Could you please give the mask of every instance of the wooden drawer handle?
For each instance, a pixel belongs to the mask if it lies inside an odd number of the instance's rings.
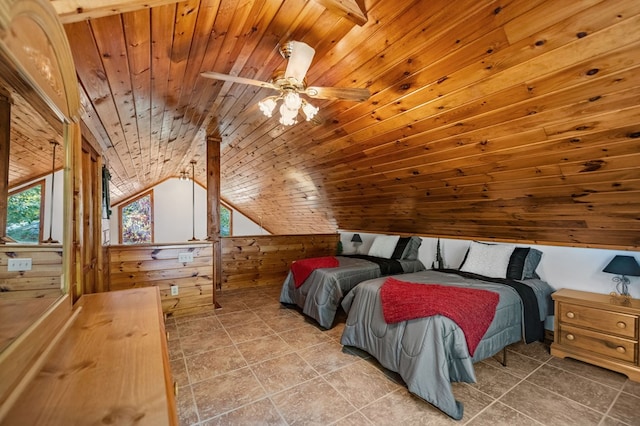
[[[575,318],[575,314],[574,313],[570,311],[571,312],[567,312],[566,315],[567,317],[572,319]]]
[[[566,336],[567,340],[573,341],[574,339],[575,341],[575,336],[572,334],[567,334]]]
[[[617,327],[621,329],[625,329],[627,325],[626,324],[626,323],[622,321],[618,321],[620,322],[617,322]]]
[[[178,384],[175,380],[173,386],[174,390],[174,394],[177,398],[178,394]]]
[[[622,354],[626,353],[626,348],[621,346],[618,346],[616,349],[617,352]]]

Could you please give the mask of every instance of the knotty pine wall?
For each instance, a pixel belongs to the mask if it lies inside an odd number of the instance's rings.
[[[141,245],[116,245],[107,247],[109,287],[110,291],[155,285],[159,287],[162,301],[163,312],[168,315],[179,316],[211,308],[213,301],[213,250],[211,242],[193,243]],[[298,235],[275,235],[222,238],[221,277],[222,290],[237,289],[266,285],[278,285],[283,283],[292,261],[300,258],[335,255],[339,237],[338,233],[332,234]],[[190,251],[194,256],[194,263],[185,263],[178,262],[178,254]],[[179,286],[179,295],[171,296],[170,287],[175,284]]]
[[[222,254],[221,258],[222,268],[222,289],[235,289],[265,285],[277,285],[283,283],[292,262],[297,259],[322,256],[335,255],[340,234],[291,235],[277,235],[222,238]]]
[[[57,297],[61,295],[62,255],[62,245],[0,245],[0,298],[7,299],[17,299]],[[32,269],[28,271],[8,271],[8,261],[13,258],[32,258]]]
[[[213,248],[211,243],[207,242],[194,243],[129,245],[115,245],[107,247],[108,263],[109,291],[151,286],[158,286],[160,290],[162,309],[165,314],[175,316],[184,315],[212,307],[213,301]],[[180,253],[192,253],[194,260],[189,263],[182,263],[178,259]],[[171,285],[177,285],[179,289],[178,296],[171,296]]]

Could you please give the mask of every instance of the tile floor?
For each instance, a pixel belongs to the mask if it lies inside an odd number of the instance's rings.
[[[343,314],[331,330],[324,330],[296,310],[283,307],[278,303],[280,287],[263,287],[237,291],[224,291],[217,298],[223,309],[191,316],[167,320],[172,373],[179,386],[178,407],[181,425],[440,425],[449,424],[484,425],[640,425],[640,383],[632,382],[622,375],[573,360],[552,358],[544,344],[514,345],[509,348],[507,368],[492,359],[475,364],[478,382],[474,384],[454,383],[455,397],[464,403],[465,415],[461,421],[454,421],[429,404],[409,394],[397,375],[383,368],[364,352],[341,345],[339,341],[344,323]]]

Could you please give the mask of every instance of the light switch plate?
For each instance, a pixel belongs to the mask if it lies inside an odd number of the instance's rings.
[[[177,296],[179,293],[179,289],[178,285],[171,285],[170,288],[171,296]]]
[[[178,253],[178,261],[182,263],[189,263],[194,261],[194,257],[192,252],[181,252],[183,253]]]

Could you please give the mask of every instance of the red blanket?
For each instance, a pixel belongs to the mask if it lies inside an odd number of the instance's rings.
[[[424,284],[404,282],[393,278],[387,278],[381,289],[380,293],[384,318],[387,323],[393,323],[440,314],[451,319],[461,328],[464,333],[470,355],[473,356],[477,346],[493,320],[500,295],[490,291],[470,288],[432,284]]]
[[[326,257],[311,258],[298,260],[293,262],[291,269],[293,275],[295,288],[300,287],[305,280],[306,280],[313,270],[321,268],[330,268],[339,266],[339,262],[337,258],[332,256],[328,256]]]

